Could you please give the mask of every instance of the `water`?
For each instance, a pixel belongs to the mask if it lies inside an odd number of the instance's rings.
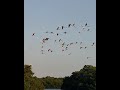
[[[62,90],[60,89],[43,89],[46,90]]]

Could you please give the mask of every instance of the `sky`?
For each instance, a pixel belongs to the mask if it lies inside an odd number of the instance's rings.
[[[39,77],[47,77],[45,76],[61,77],[70,76],[72,72],[77,71],[79,71],[85,65],[91,65],[96,66],[96,0],[24,0],[24,64],[31,64],[32,66],[32,70],[38,78]],[[58,40],[61,39],[67,44],[71,42],[75,43],[76,42],[83,42],[81,46],[82,47],[87,47],[87,49],[80,49],[80,45],[76,44],[71,45],[66,52],[62,52],[61,49],[60,42],[57,41],[55,44],[54,40]],[[49,39],[44,45],[46,52],[45,54],[41,54],[41,50],[43,45],[42,43],[42,39],[48,37]],[[83,31],[81,26],[83,26],[87,23],[90,27],[85,28],[87,29]],[[67,27],[62,30],[57,30],[55,29],[59,26],[61,27],[62,25]],[[71,24],[75,23],[75,27],[73,27],[67,28],[68,24],[72,23]],[[58,33],[59,31],[59,36],[56,36],[56,34],[45,33],[46,31],[51,32]],[[53,50],[52,54],[47,52],[47,51],[49,48]],[[91,44],[94,42],[95,44],[92,48]],[[67,34],[63,34],[66,30]],[[91,57],[89,59],[85,58],[87,57]],[[88,28],[91,30],[87,31]],[[35,33],[33,37],[32,34]],[[80,34],[78,33],[80,30]],[[70,54],[71,52],[71,55],[67,55]],[[62,41],[61,44],[63,43]]]

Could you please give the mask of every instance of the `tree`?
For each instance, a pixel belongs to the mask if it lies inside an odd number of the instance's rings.
[[[57,78],[48,76],[46,77],[40,78],[42,81],[46,89],[60,89],[63,83],[63,78]]]
[[[31,65],[24,65],[24,90],[44,90],[44,87],[41,81],[35,76],[33,76],[34,74],[31,69]]]
[[[79,71],[73,72],[71,76],[69,77],[65,77],[63,81],[63,84],[61,88],[65,90],[96,90],[96,67],[95,67],[91,65],[86,65],[83,67],[84,68]]]

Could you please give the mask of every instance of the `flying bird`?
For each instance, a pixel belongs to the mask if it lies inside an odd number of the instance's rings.
[[[80,46],[82,43],[83,42],[80,42]]]
[[[59,43],[61,40],[60,38]]]
[[[44,50],[41,50],[42,54],[44,54],[43,51]]]
[[[62,52],[64,51],[63,49]]]
[[[90,46],[92,46],[96,43],[94,43]]]
[[[50,38],[47,38],[43,40],[48,40]]]
[[[71,25],[72,24],[68,24],[68,29]]]
[[[50,50],[51,49],[48,49],[48,53]]]
[[[66,47],[66,50],[68,50],[68,47]]]
[[[56,40],[55,41],[56,43]]]
[[[87,26],[87,23],[84,25]]]
[[[82,48],[81,46],[80,49]]]
[[[86,30],[89,31],[90,31],[90,29]]]
[[[62,26],[62,30],[64,27],[65,26]]]
[[[70,43],[71,46],[73,43]]]
[[[68,32],[63,32],[66,34]]]
[[[48,33],[48,31],[45,32]]]
[[[34,33],[31,35],[34,36],[36,34]]]
[[[72,25],[75,26],[75,23]]]
[[[92,57],[87,57],[87,59],[88,59]]]
[[[66,43],[64,42],[62,45],[64,45]]]
[[[85,28],[82,29],[85,30]]]
[[[45,43],[45,39],[41,40],[44,42],[42,43]]]
[[[67,46],[69,45],[68,43]]]
[[[58,26],[56,30],[59,30],[59,28]]]

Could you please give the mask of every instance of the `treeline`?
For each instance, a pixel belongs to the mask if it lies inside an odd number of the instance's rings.
[[[31,65],[24,65],[24,90],[37,90],[52,89],[60,89],[60,88],[64,90],[96,90],[96,67],[95,67],[91,65],[85,65],[80,71],[76,71],[72,73],[72,75],[67,77],[61,78],[56,78],[48,76],[47,77],[39,78],[35,77],[37,76],[33,76],[34,74],[31,69]]]
[[[47,77],[39,78],[35,76],[33,76],[34,74],[31,69],[31,65],[24,65],[24,90],[37,90],[52,89],[60,89],[63,83],[63,78],[56,78],[48,76]]]
[[[41,78],[40,79],[47,90],[48,89],[60,89],[63,83],[63,78],[56,78],[48,76],[47,77]]]
[[[65,90],[96,90],[96,67],[95,67],[91,65],[86,65],[83,67],[84,68],[79,71],[73,72],[71,76],[69,77],[65,77],[63,81],[62,87],[61,88]]]

